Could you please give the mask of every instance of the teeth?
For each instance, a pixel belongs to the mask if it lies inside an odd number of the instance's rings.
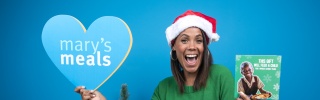
[[[196,57],[198,55],[186,55],[186,57]]]

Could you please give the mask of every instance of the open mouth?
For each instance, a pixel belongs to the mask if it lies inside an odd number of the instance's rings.
[[[186,62],[190,65],[194,65],[197,61],[197,59],[198,55],[194,54],[189,54],[191,55],[185,55]]]

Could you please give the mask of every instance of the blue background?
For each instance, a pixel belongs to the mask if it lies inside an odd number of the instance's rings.
[[[47,55],[42,45],[41,39],[42,29],[47,20],[56,15],[61,14],[65,14],[73,16],[80,20],[86,28],[96,19],[102,16],[116,16],[122,19],[128,24],[131,29],[133,37],[133,44],[131,52],[122,66],[99,90],[110,100],[117,100],[119,97],[121,83],[127,83],[128,85],[131,100],[147,100],[151,98],[154,89],[160,80],[171,75],[169,59],[169,53],[170,49],[166,41],[165,34],[165,30],[173,21],[175,17],[190,9],[204,13],[217,19],[217,32],[221,37],[219,42],[211,44],[210,48],[213,54],[215,63],[224,64],[234,73],[235,55],[240,54],[277,55],[282,55],[282,59],[280,97],[281,100],[289,100],[293,99],[298,100],[314,99],[318,94],[320,89],[318,77],[319,69],[319,65],[318,61],[320,56],[319,44],[320,2],[316,0],[293,0],[281,1],[263,0],[235,1],[231,0],[211,1],[198,1],[194,0],[184,1],[111,1],[103,0],[99,1],[79,0],[74,1],[60,0],[50,0],[34,1],[30,0],[12,1],[7,0],[0,3],[1,20],[1,68],[0,97],[4,100],[80,100],[80,96],[73,91],[75,87],[58,70]]]

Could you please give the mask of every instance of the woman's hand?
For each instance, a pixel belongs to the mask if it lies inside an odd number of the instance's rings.
[[[83,100],[106,100],[106,99],[100,92],[91,90],[86,90],[84,86],[80,86],[76,87],[74,91],[80,94],[82,99]]]

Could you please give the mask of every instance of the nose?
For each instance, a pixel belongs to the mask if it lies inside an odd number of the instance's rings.
[[[243,70],[244,73],[248,73],[252,71],[250,70]]]
[[[194,41],[193,41],[189,43],[189,48],[188,49],[192,51],[195,50],[196,50],[196,45]]]

